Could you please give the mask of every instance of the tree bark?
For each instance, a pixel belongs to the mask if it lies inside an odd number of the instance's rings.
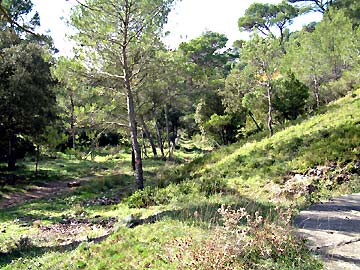
[[[146,135],[144,130],[142,130],[142,145],[143,153],[144,157],[148,158],[146,145],[145,140]]]
[[[273,113],[272,98],[272,89],[270,84],[269,81],[267,85],[267,89],[268,107],[268,127],[270,134],[270,136],[273,136],[273,128],[272,126],[273,122],[272,111]]]
[[[135,169],[136,185],[138,189],[143,189],[144,186],[143,181],[143,175],[142,162],[140,146],[139,147],[138,138],[136,124],[135,116],[135,112],[132,94],[131,91],[131,87],[128,76],[125,73],[125,81],[127,92],[127,102],[128,110],[129,122],[130,132],[131,142],[134,154],[135,165]]]
[[[76,146],[75,135],[75,112],[74,114],[75,109],[73,93],[71,93],[70,96],[70,104],[71,108],[70,109],[71,116],[70,122],[71,120],[71,131],[72,143],[72,147],[75,151]]]
[[[131,146],[131,158],[132,156],[131,162],[132,170],[135,171],[136,171],[135,160],[135,156],[133,148]]]
[[[16,168],[16,154],[15,147],[16,139],[15,135],[11,134],[8,141],[9,145],[8,152],[8,171],[14,171]]]
[[[150,132],[146,123],[143,118],[143,116],[140,116],[139,118],[141,122],[142,127],[145,134],[149,141],[150,145],[151,146],[154,157],[157,158],[158,156],[157,151],[152,134]]]
[[[169,151],[168,157],[169,161],[172,157],[172,151],[170,135],[170,126],[168,116],[168,107],[169,106],[165,105],[164,113],[165,113],[166,132],[167,137],[165,138],[167,138],[168,150]]]
[[[315,76],[313,80],[314,82],[314,94],[316,98],[316,105],[318,109],[320,107],[320,103],[319,88],[318,82],[316,77]]]
[[[255,119],[255,118],[252,112],[249,110],[248,113],[250,117],[256,126],[258,131],[260,131],[258,132],[262,131],[261,127],[259,125]]]
[[[36,147],[36,155],[35,170],[35,175],[38,175],[38,167],[40,155],[40,148],[38,144]]]
[[[165,158],[164,149],[162,138],[161,128],[160,127],[159,123],[155,118],[155,126],[157,133],[158,144],[160,149],[161,154],[161,158],[163,159]]]
[[[134,151],[135,167],[135,171],[136,185],[137,189],[144,189],[143,171],[142,164],[141,152],[138,140],[134,102],[131,83],[130,79],[131,75],[131,71],[128,62],[127,54],[128,40],[128,33],[130,21],[130,7],[128,1],[124,1],[126,2],[126,10],[124,21],[123,38],[121,46],[122,52],[122,61],[124,80],[125,87],[126,93],[127,105],[129,121],[130,134],[132,147]]]

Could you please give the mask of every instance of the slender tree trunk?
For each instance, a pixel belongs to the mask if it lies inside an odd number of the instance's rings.
[[[142,146],[144,157],[148,158],[146,145],[145,143],[145,139],[146,135],[143,129],[142,131]]]
[[[318,82],[316,77],[315,76],[313,80],[314,82],[314,93],[316,100],[316,105],[318,109],[320,106],[319,88]]]
[[[124,28],[122,34],[123,38],[121,46],[122,54],[122,62],[124,81],[126,91],[127,105],[129,121],[130,134],[132,147],[134,151],[135,168],[135,172],[136,182],[137,189],[143,189],[144,185],[141,152],[138,140],[134,102],[131,83],[130,79],[131,75],[131,71],[128,62],[128,56],[127,51],[129,43],[128,42],[128,31],[129,29],[131,8],[128,1],[125,1],[125,10],[126,8],[125,17],[123,23]]]
[[[135,154],[133,149],[131,146],[132,151],[131,149],[131,158],[132,156],[131,162],[132,170],[135,171],[136,171],[135,160]]]
[[[160,127],[159,123],[155,118],[155,126],[157,133],[158,144],[160,149],[161,154],[161,158],[163,159],[165,158],[164,149],[162,138],[161,128]]]
[[[149,141],[150,145],[151,146],[154,157],[157,158],[158,156],[157,151],[152,134],[150,132],[147,125],[142,116],[140,116],[141,126],[142,124],[143,130],[144,132]]]
[[[73,93],[71,93],[70,96],[70,102],[71,106],[70,111],[71,115],[70,118],[71,116],[70,122],[71,120],[71,133],[72,143],[72,147],[75,151],[76,146],[75,135],[75,109]]]
[[[124,81],[126,94],[126,100],[128,112],[130,133],[131,144],[134,151],[135,168],[135,172],[136,184],[137,189],[144,189],[144,183],[142,163],[140,146],[138,140],[135,111],[134,100],[131,83],[130,76],[131,78],[131,70],[128,63],[128,52],[127,52],[129,44],[128,41],[128,34],[130,22],[131,7],[128,0],[125,0],[125,16],[123,19],[123,29],[122,36],[123,38],[121,46],[121,53],[122,59],[121,59],[123,70]]]
[[[15,147],[16,139],[15,135],[11,134],[9,138],[8,144],[9,142],[8,149],[8,170],[10,171],[14,171],[16,168],[16,156]]]
[[[35,175],[38,175],[38,169],[40,154],[40,148],[38,144],[36,147],[36,156],[35,171]]]
[[[165,115],[166,130],[167,136],[167,141],[169,154],[168,157],[169,161],[172,157],[171,145],[170,132],[170,126],[168,116],[168,107],[169,106],[165,105],[165,111],[164,109]]]
[[[135,169],[136,185],[138,189],[143,189],[144,185],[143,182],[143,175],[142,162],[140,146],[139,147],[138,139],[136,123],[135,116],[135,112],[131,89],[128,79],[126,83],[127,87],[127,102],[128,108],[129,122],[130,132],[131,142],[134,154]]]
[[[270,83],[268,83],[267,88],[268,107],[268,127],[270,134],[270,136],[273,136],[273,126],[272,128],[273,123],[273,119],[272,114],[273,110],[272,101],[272,91]]]
[[[252,112],[249,110],[248,113],[250,117],[256,126],[258,131],[260,131],[258,132],[262,131],[261,127],[259,125],[255,119],[255,118]]]

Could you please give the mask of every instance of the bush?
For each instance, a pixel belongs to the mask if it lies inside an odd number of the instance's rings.
[[[321,264],[310,255],[303,240],[295,236],[290,225],[292,213],[290,210],[286,211],[278,210],[277,217],[272,221],[270,217],[264,219],[258,212],[251,216],[244,208],[238,210],[234,210],[222,206],[218,211],[222,218],[223,226],[217,227],[207,239],[202,241],[197,241],[192,238],[175,240],[167,246],[165,258],[169,263],[176,264],[179,269],[193,269],[198,270],[205,269],[209,270],[228,269],[321,269]]]
[[[217,177],[201,177],[199,181],[200,185],[200,192],[206,193],[204,194],[207,196],[209,196],[226,191],[228,189],[225,180],[219,176]]]
[[[150,187],[148,186],[141,190],[137,190],[130,196],[125,200],[129,208],[143,208],[148,206],[155,205],[154,196],[154,190]]]

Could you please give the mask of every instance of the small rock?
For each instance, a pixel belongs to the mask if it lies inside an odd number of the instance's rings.
[[[81,183],[77,181],[75,181],[67,183],[67,186],[71,188],[76,187],[82,186],[81,185]]]

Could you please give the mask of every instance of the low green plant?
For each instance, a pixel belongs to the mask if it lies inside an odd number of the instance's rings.
[[[155,202],[153,198],[154,196],[154,189],[149,186],[148,186],[141,190],[136,190],[132,195],[125,199],[126,204],[131,208],[143,208],[155,204]]]
[[[219,176],[211,177],[205,177],[207,176],[199,178],[200,193],[201,192],[205,193],[206,196],[209,196],[226,191],[228,188],[225,179],[224,179]]]

